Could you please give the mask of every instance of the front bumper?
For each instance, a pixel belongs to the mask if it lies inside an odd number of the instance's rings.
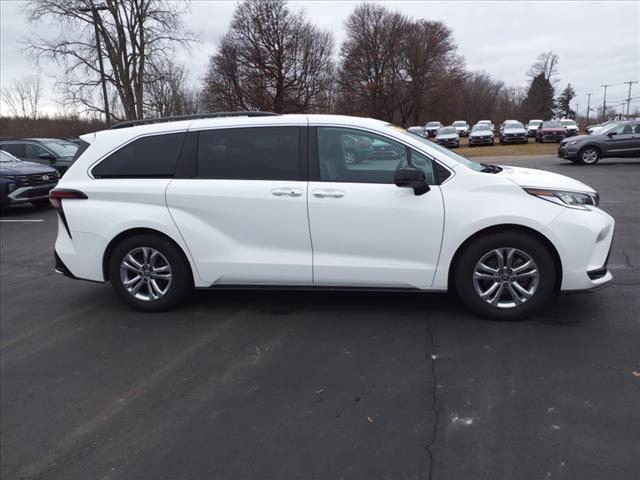
[[[567,137],[574,136],[578,135],[578,130],[567,130],[565,136]]]
[[[436,140],[437,144],[448,148],[452,148],[459,147],[459,140],[450,139],[452,140],[446,139],[448,140]]]
[[[504,143],[527,143],[528,139],[527,135],[523,134],[521,135],[506,135],[502,137],[503,144]]]
[[[545,135],[540,135],[539,134],[538,139],[542,141],[555,141],[559,142],[563,139],[565,138],[564,134],[543,134]]]
[[[476,137],[470,136],[469,139],[469,144],[472,145],[490,145],[494,143],[494,136]]]
[[[578,150],[576,149],[570,148],[569,146],[565,145],[563,146],[559,146],[558,149],[558,157],[560,158],[569,159],[573,159],[577,158],[577,156]]]
[[[607,269],[607,264],[611,249],[615,227],[615,220],[601,209],[594,207],[588,211],[566,208],[543,232],[552,242],[557,249],[562,266],[562,276],[561,291],[566,292],[595,290],[611,283],[613,276]]]
[[[49,191],[56,186],[56,183],[43,185],[19,187],[7,194],[3,202],[5,204],[19,204],[34,201],[48,199]]]

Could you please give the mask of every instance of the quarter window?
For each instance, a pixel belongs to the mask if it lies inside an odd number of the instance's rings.
[[[250,127],[246,128],[218,129],[199,132],[197,163],[197,177],[209,179],[277,180],[299,180],[300,129],[296,127]]]
[[[95,178],[170,178],[174,175],[178,157],[185,133],[168,134],[148,136],[140,138],[126,145],[106,158],[93,169],[92,173]]]
[[[337,182],[371,183],[394,184],[395,169],[402,163],[406,161],[407,150],[404,145],[375,134],[351,129],[328,127],[318,127],[317,132],[320,181]]]

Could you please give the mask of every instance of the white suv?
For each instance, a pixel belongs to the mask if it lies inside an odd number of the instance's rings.
[[[596,290],[613,280],[606,265],[614,231],[614,219],[599,208],[595,190],[573,179],[543,171],[478,164],[390,124],[372,119],[322,115],[277,115],[258,112],[159,122],[131,122],[82,137],[82,153],[50,195],[60,217],[55,250],[57,271],[76,278],[110,283],[129,306],[149,312],[175,307],[191,289],[226,286],[346,287],[438,291],[454,287],[464,303],[481,316],[502,319],[522,318],[541,306],[556,291]],[[349,163],[346,155],[354,150],[362,161]]]

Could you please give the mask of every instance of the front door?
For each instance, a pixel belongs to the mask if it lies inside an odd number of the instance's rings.
[[[312,155],[312,176],[309,186],[308,208],[313,250],[313,278],[315,284],[327,285],[429,288],[432,284],[440,251],[444,219],[443,201],[440,188],[436,185],[433,160],[387,137],[360,130],[337,127],[317,127],[313,141],[317,141],[317,154]],[[394,174],[398,165],[408,160],[425,171],[432,189],[424,195],[415,195],[413,189],[397,187],[394,183]],[[357,162],[348,162],[355,147]],[[354,146],[352,138],[359,138],[359,143]]]

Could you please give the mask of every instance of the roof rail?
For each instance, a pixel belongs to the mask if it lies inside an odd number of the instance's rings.
[[[120,122],[112,126],[111,129],[115,129],[124,128],[141,125],[170,122],[184,120],[189,120],[206,118],[229,117],[239,117],[243,116],[250,117],[275,116],[280,114],[271,112],[257,111],[235,111],[233,112],[218,112],[197,114],[173,116],[126,121]]]

